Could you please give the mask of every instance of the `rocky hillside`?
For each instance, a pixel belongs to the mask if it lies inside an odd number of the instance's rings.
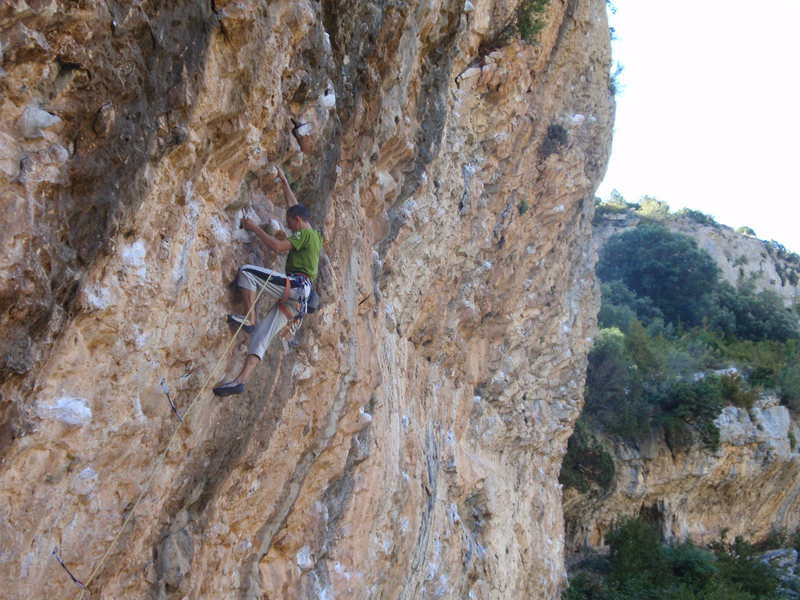
[[[679,452],[672,451],[661,435],[635,445],[627,444],[608,437],[599,438],[614,460],[616,471],[615,481],[607,494],[595,490],[584,495],[567,488],[564,496],[568,557],[575,560],[588,550],[597,551],[603,548],[605,535],[621,517],[640,515],[659,525],[665,539],[682,541],[690,539],[700,546],[719,540],[725,535],[730,541],[739,536],[751,542],[763,541],[773,532],[791,532],[800,528],[800,452],[796,440],[800,438],[800,427],[785,406],[780,406],[776,397],[765,397],[750,411],[730,406],[715,420],[720,430],[720,449],[713,452],[699,444]]]
[[[0,5],[0,162],[2,261],[0,269],[0,487],[0,573],[7,598],[556,598],[564,584],[564,537],[558,467],[582,401],[584,371],[598,306],[591,239],[594,191],[606,167],[613,120],[608,29],[603,0],[551,0],[535,44],[497,38],[504,25],[514,21],[516,2],[479,0],[204,2],[13,0]],[[326,241],[320,277],[321,311],[308,317],[295,337],[274,343],[243,396],[218,401],[208,389],[238,370],[247,345],[241,335],[228,350],[229,285],[239,263],[284,264],[239,231],[242,213],[284,222],[274,166],[283,167]],[[74,584],[58,558],[87,589]]]
[[[720,270],[720,277],[734,286],[749,284],[757,291],[769,290],[782,297],[787,306],[792,306],[800,302],[800,263],[796,256],[777,248],[773,243],[740,233],[727,226],[715,222],[701,213],[694,213],[700,218],[674,213],[659,221],[670,230],[691,237],[699,247],[710,255]],[[604,212],[595,218],[594,240],[598,249],[612,235],[637,226],[642,218],[633,209],[622,212]]]
[[[719,448],[714,450],[697,443],[688,448],[670,448],[662,429],[654,430],[652,438],[631,443],[595,430],[594,437],[610,455],[615,465],[614,479],[608,490],[595,489],[579,494],[574,488],[565,490],[564,505],[567,534],[567,554],[570,560],[603,549],[605,535],[620,517],[639,515],[659,526],[665,539],[682,541],[690,539],[699,545],[740,536],[751,542],[761,542],[773,532],[794,532],[800,527],[800,429],[796,417],[773,395],[764,394],[750,410],[727,405],[715,421],[720,433]],[[673,215],[661,221],[669,230],[691,236],[702,249],[710,254],[720,269],[721,277],[733,285],[750,284],[756,290],[769,290],[781,296],[787,306],[796,306],[800,289],[795,275],[800,267],[791,255],[782,257],[776,254],[774,245],[714,223],[702,223],[688,216]],[[598,251],[611,236],[637,226],[641,217],[631,210],[599,214],[595,220],[595,245]]]

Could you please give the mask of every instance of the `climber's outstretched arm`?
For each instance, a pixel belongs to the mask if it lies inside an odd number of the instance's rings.
[[[283,171],[280,167],[276,167],[278,177],[281,181],[283,194],[288,208],[298,203],[294,194]]]
[[[244,218],[241,223],[243,228],[256,234],[260,241],[271,250],[276,253],[288,252],[292,248],[292,244],[287,240],[280,240],[268,234],[254,221],[248,218]]]

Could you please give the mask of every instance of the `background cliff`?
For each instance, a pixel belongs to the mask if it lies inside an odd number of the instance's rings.
[[[559,464],[581,403],[584,371],[597,308],[590,235],[594,191],[607,164],[614,105],[609,85],[609,37],[603,0],[552,0],[536,43],[490,44],[514,12],[516,3],[460,0],[151,2],[15,0],[0,7],[1,58],[0,159],[2,262],[0,273],[0,457],[0,570],[5,598],[196,598],[554,598],[565,582]],[[274,342],[243,397],[216,400],[208,388],[238,370],[247,342],[240,338],[227,355],[229,284],[240,262],[283,263],[251,243],[237,227],[244,211],[283,223],[273,165],[282,165],[325,239],[320,278],[321,312],[308,317],[294,340]],[[54,548],[90,590],[84,593],[72,583],[52,555]],[[163,379],[186,422],[180,427],[160,384]]]
[[[751,286],[756,291],[770,291],[780,296],[787,307],[793,307],[800,302],[800,257],[784,248],[778,241],[758,239],[755,235],[749,235],[717,222],[713,218],[698,211],[686,211],[669,214],[669,207],[655,200],[656,220],[671,231],[688,236],[696,242],[699,248],[709,254],[720,271],[721,278],[734,286],[744,285]],[[618,211],[602,210],[596,215],[593,236],[596,248],[600,249],[611,236],[636,227],[643,221],[642,215],[631,209]]]
[[[597,425],[603,419],[587,399],[586,407],[588,434],[614,462],[613,475],[602,485],[569,487],[564,493],[567,556],[573,560],[605,548],[604,538],[623,517],[638,516],[657,526],[664,540],[675,542],[690,540],[699,545],[739,537],[754,543],[762,542],[774,533],[793,534],[800,526],[800,455],[796,377],[787,375],[798,373],[797,344],[798,256],[781,249],[781,245],[738,233],[697,212],[670,214],[652,201],[632,206],[601,204],[595,217],[594,240],[600,254],[609,242],[651,226],[654,220],[679,238],[687,235],[718,269],[720,281],[735,287],[757,326],[747,332],[738,327],[722,335],[715,333],[714,302],[708,303],[701,327],[661,325],[638,314],[644,324],[615,330],[639,361],[631,367],[639,372],[649,395],[648,403],[674,404],[648,414],[645,435],[624,435]],[[727,386],[724,400],[703,418],[701,404],[713,405],[709,394],[691,408],[685,402],[678,412],[693,433],[691,443],[680,443],[666,425],[676,402],[669,392],[675,381],[688,378],[696,381],[721,376]],[[603,279],[603,308],[600,320],[605,332],[617,325],[612,308],[614,289]],[[756,292],[774,296],[777,300],[759,315]],[[704,418],[718,428],[718,441],[700,432]],[[667,256],[651,263],[651,273],[668,273]],[[684,261],[683,282],[688,289],[692,284],[692,260]],[[627,385],[621,404],[635,404],[635,385]],[[783,311],[782,327],[768,327],[764,321]],[[653,258],[632,247],[633,260],[644,263]],[[651,366],[663,360],[648,376],[642,357],[650,353]],[[711,276],[703,282],[703,292],[716,288]],[[616,376],[608,370],[605,384]],[[602,257],[597,272],[604,272]],[[677,256],[678,244],[671,246]],[[788,335],[780,340],[775,333]],[[637,301],[648,302],[642,295]]]
[[[701,546],[726,538],[730,542],[738,536],[750,542],[762,542],[774,533],[794,533],[800,525],[800,456],[796,441],[800,432],[800,427],[785,406],[780,406],[776,397],[762,398],[750,411],[732,406],[725,407],[717,419],[721,434],[720,449],[713,451],[699,444],[675,453],[660,434],[634,444],[604,436],[596,437],[610,453],[616,468],[616,477],[608,492],[579,493],[574,489],[565,490],[564,506],[567,531],[567,558],[574,560],[588,552],[604,550],[604,537],[623,517],[640,516],[657,526],[665,540],[676,541],[690,540]]]

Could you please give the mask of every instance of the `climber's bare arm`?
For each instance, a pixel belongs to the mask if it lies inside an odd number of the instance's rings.
[[[277,172],[277,176],[281,181],[284,198],[288,208],[298,203],[294,194],[292,191],[284,172],[280,167],[276,167]]]
[[[260,241],[271,250],[276,253],[281,253],[289,251],[292,247],[292,243],[287,240],[280,240],[268,234],[254,221],[248,218],[242,218],[242,225],[243,228],[256,234]]]

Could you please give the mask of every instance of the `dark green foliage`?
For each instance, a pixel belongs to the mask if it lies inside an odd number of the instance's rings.
[[[660,410],[659,421],[665,433],[667,443],[673,451],[689,447],[698,435],[704,444],[715,451],[719,446],[720,432],[713,420],[720,414],[722,406],[719,379],[714,377],[704,377],[695,381],[679,380],[666,382],[657,400]]]
[[[751,595],[744,597],[761,598],[775,597],[778,586],[777,578],[771,567],[760,562],[756,556],[756,550],[751,544],[738,537],[732,544],[716,543],[711,546],[717,558],[720,574],[732,589]]]
[[[603,327],[615,326],[627,332],[631,319],[635,317],[645,323],[650,323],[658,319],[664,320],[664,316],[660,309],[653,304],[652,300],[646,297],[640,297],[630,290],[623,281],[618,279],[607,282],[602,280],[601,285],[602,303],[598,319]]]
[[[638,518],[621,521],[606,537],[610,552],[607,563],[597,559],[583,563],[570,577],[570,588],[562,594],[562,600],[696,600],[777,600],[778,577],[772,568],[759,562],[754,547],[738,539],[732,544],[715,543],[708,549],[700,548],[689,542],[678,544],[662,544],[657,529]]]
[[[601,331],[590,353],[587,370],[585,415],[593,423],[597,423],[606,431],[621,438],[633,440],[649,434],[650,406],[643,401],[644,389],[637,367],[625,347],[625,337],[620,330],[614,328]]]
[[[712,553],[697,547],[690,541],[682,544],[668,546],[665,550],[666,561],[674,578],[680,581],[680,588],[686,592],[691,592],[693,598],[700,597],[713,586],[714,579],[719,576],[719,569]]]
[[[800,337],[796,315],[784,306],[779,296],[769,291],[755,293],[751,286],[742,286],[738,289],[718,279],[718,269],[709,255],[698,247],[691,238],[654,225],[645,225],[612,237],[603,248],[595,271],[602,280],[603,304],[599,317],[601,323],[626,329],[631,312],[646,325],[660,319],[682,328],[707,326],[724,334],[755,341],[771,339],[783,342]]]
[[[788,285],[796,286],[800,277],[798,274],[800,271],[800,256],[796,253],[790,252],[781,244],[773,240],[765,243],[766,249],[776,260],[776,270],[783,286]]]
[[[710,257],[689,238],[654,225],[645,225],[610,238],[602,252],[596,270],[601,279],[602,305],[597,319],[604,329],[589,357],[585,413],[590,422],[623,439],[636,439],[648,433],[652,427],[662,429],[674,451],[699,441],[716,448],[719,433],[713,423],[723,403],[749,408],[761,390],[777,391],[789,407],[800,411],[800,359],[795,348],[799,334],[796,314],[784,307],[780,298],[772,292],[754,293],[752,285],[736,288],[718,280],[718,272]],[[724,369],[735,364],[740,374],[696,378],[695,374]]]
[[[538,35],[546,24],[543,16],[550,4],[550,0],[520,0],[508,19],[494,36],[494,37],[482,44],[481,53],[485,55],[497,48],[507,45],[514,39],[521,39],[530,45],[538,42]]]
[[[796,412],[800,412],[800,354],[796,351],[790,350],[786,361],[780,370],[778,374],[777,386],[782,400],[786,405]]]
[[[665,561],[664,549],[660,542],[660,534],[656,528],[640,519],[628,519],[621,520],[617,527],[607,534],[604,541],[610,548],[609,559],[613,568],[609,576],[610,581],[619,584],[635,580],[650,587],[660,586],[666,583],[666,571],[661,567]]]
[[[550,0],[523,0],[518,6],[516,10],[516,32],[522,40],[529,44],[536,43],[538,35],[545,25],[545,21],[541,18],[550,3]]]
[[[667,320],[689,326],[700,325],[708,302],[709,295],[716,285],[719,271],[709,255],[699,249],[694,241],[686,236],[675,234],[660,226],[644,225],[611,237],[603,248],[596,269],[598,276],[605,282],[620,281],[639,298],[647,297]]]
[[[754,404],[760,393],[760,389],[751,387],[746,383],[738,372],[724,373],[720,378],[720,393],[723,401],[728,404],[749,410]]]
[[[572,487],[585,494],[595,485],[604,491],[608,490],[613,482],[615,473],[615,466],[611,456],[590,434],[584,420],[580,417],[575,425],[575,429],[567,445],[567,452],[563,460],[559,477],[560,483],[566,487]]]
[[[781,374],[786,370],[784,381],[787,385],[787,398],[793,397],[790,374],[798,360],[797,341],[791,340],[785,344],[772,340],[767,340],[756,342],[748,340],[740,340],[732,339],[726,343],[725,352],[740,365],[740,369],[744,374],[750,385],[772,391],[780,390]]]
[[[662,337],[651,335],[637,319],[629,324],[627,335],[625,337],[625,348],[635,363],[640,379],[647,383],[660,380],[666,372],[668,359],[667,353],[668,349],[666,341]]]
[[[545,158],[555,153],[561,153],[567,145],[568,139],[568,132],[565,127],[559,124],[553,124],[548,127],[547,134],[539,149],[540,154]]]
[[[722,407],[723,389],[721,378],[712,374],[698,377],[694,375],[713,360],[714,351],[708,345],[689,337],[682,339],[683,349],[660,335],[651,335],[636,319],[629,324],[627,336],[618,328],[602,329],[590,354],[587,370],[584,416],[589,423],[614,436],[631,441],[647,437],[654,427],[663,431],[667,442],[674,451],[683,450],[696,441],[716,450],[719,443],[719,432],[714,422]],[[752,400],[733,375],[727,375],[724,392],[735,404],[746,404]]]
[[[784,342],[792,338],[798,338],[797,318],[786,308],[778,295],[770,291],[765,291],[755,294],[745,288],[737,290],[723,281],[716,286],[709,308],[708,322],[725,334],[733,334],[740,338],[754,341],[771,339]]]
[[[770,240],[772,241],[765,243],[768,252],[774,257],[795,265],[800,265],[800,256],[796,253],[788,251],[785,246],[774,240]]]

